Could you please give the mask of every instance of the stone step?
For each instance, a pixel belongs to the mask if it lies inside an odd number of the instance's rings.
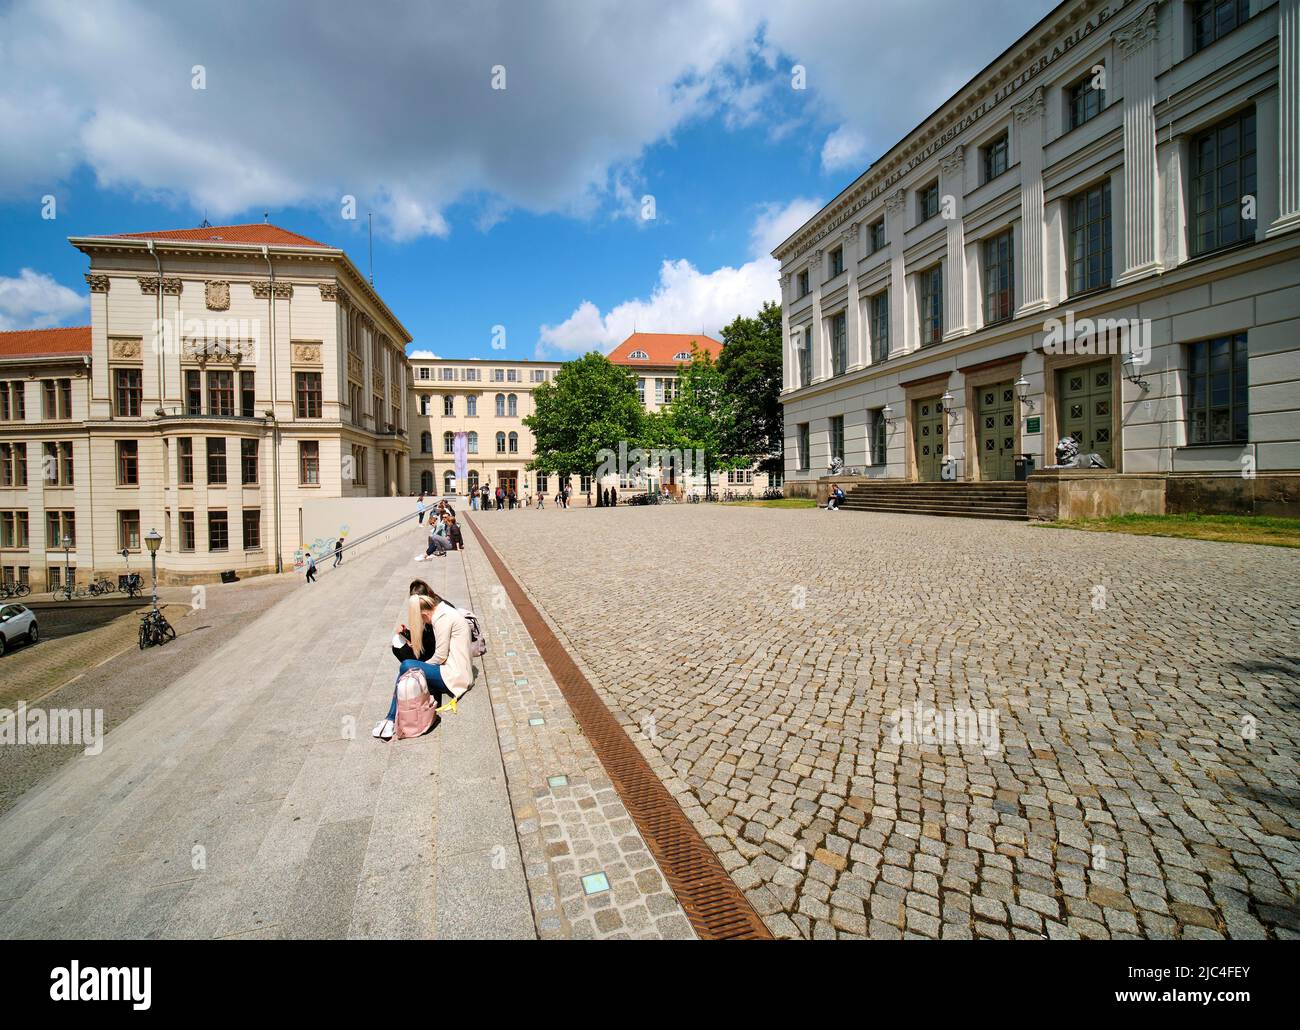
[[[1028,521],[1027,512],[979,508],[949,508],[941,509],[919,508],[908,506],[862,506],[850,507],[846,504],[842,510],[851,511],[948,517],[978,518],[1009,521]]]

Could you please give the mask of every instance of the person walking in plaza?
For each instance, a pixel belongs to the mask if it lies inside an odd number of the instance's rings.
[[[423,524],[425,512],[424,496],[422,492],[418,498],[416,507],[418,515],[418,524]]]
[[[537,510],[544,510],[545,506],[545,491],[539,489],[539,492],[537,498]]]
[[[480,510],[488,511],[489,505],[489,486],[485,483],[481,489],[481,497]]]
[[[611,506],[616,506],[618,498],[617,491],[616,487],[611,487],[610,493],[611,495]]]
[[[334,558],[333,567],[337,567],[343,563],[343,552],[345,536],[341,534],[337,539],[334,551]]]
[[[496,508],[499,511],[504,509],[504,489],[498,484],[495,494]]]
[[[306,582],[310,583],[316,581],[317,568],[314,556],[308,551],[306,558]]]

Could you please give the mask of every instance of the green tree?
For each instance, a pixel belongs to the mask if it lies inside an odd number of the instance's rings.
[[[706,496],[711,496],[712,472],[750,463],[748,456],[735,454],[728,445],[734,431],[734,398],[729,393],[719,364],[692,342],[692,361],[679,368],[676,396],[659,419],[651,420],[650,430],[658,438],[651,442],[651,446],[665,446],[701,452],[706,478]]]
[[[780,305],[766,302],[756,317],[739,316],[721,331],[724,347],[718,362],[727,392],[734,404],[734,414],[725,448],[733,455],[747,455],[759,460],[760,470],[769,474],[783,471],[783,411],[779,398],[783,374],[783,350],[782,315]]]
[[[600,465],[599,451],[606,448],[617,452],[620,441],[627,441],[629,448],[641,439],[644,410],[638,398],[634,379],[600,353],[592,352],[577,359],[564,363],[553,380],[542,384],[533,391],[534,412],[522,420],[535,436],[535,455],[528,468],[565,477],[575,473],[590,474]]]

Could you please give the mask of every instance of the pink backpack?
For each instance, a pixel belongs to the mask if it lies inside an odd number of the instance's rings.
[[[395,739],[404,739],[421,736],[436,727],[440,721],[435,702],[428,690],[426,677],[420,669],[410,669],[399,677],[396,688],[397,694],[397,711],[394,734]]]

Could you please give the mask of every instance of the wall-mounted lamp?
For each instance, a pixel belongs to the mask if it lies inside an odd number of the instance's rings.
[[[1122,374],[1126,380],[1136,385],[1144,392],[1150,390],[1150,383],[1142,377],[1141,372],[1143,362],[1139,362],[1131,350],[1124,358],[1122,362]]]
[[[1022,406],[1032,412],[1035,406],[1033,399],[1028,396],[1030,384],[1025,376],[1021,374],[1013,385],[1016,389],[1018,398]]]
[[[882,416],[886,425],[892,427],[899,419],[893,416],[893,409],[891,405],[886,404],[881,410]]]
[[[942,410],[949,415],[949,424],[955,425],[957,418],[954,409],[955,398],[948,389],[946,390],[940,399]]]

